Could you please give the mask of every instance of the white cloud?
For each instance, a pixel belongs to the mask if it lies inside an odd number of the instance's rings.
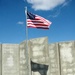
[[[51,10],[59,5],[64,4],[64,7],[67,3],[66,2],[70,1],[68,0],[27,0],[28,3],[32,4],[32,8],[36,10]]]
[[[18,22],[17,23],[17,24],[21,24],[21,25],[25,23],[21,21],[20,21]]]
[[[62,7],[58,9],[50,15],[47,17],[53,17],[54,18],[58,16],[60,14]]]

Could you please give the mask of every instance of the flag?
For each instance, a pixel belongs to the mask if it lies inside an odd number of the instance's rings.
[[[51,22],[44,18],[38,15],[33,14],[27,11],[27,27],[38,28],[45,29],[49,29],[49,28],[51,24]]]

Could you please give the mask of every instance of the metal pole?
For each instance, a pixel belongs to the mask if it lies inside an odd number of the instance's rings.
[[[28,34],[27,21],[27,7],[25,7],[26,20],[26,55],[27,65],[28,71],[28,75],[31,75],[31,68],[30,61],[30,57],[28,47]]]

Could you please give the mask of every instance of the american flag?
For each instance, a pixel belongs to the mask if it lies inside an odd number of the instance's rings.
[[[51,22],[44,18],[38,15],[33,14],[27,11],[27,27],[38,28],[45,29],[49,29],[49,27],[51,24]]]

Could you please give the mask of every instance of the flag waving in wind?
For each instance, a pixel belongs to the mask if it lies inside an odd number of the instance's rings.
[[[31,13],[27,11],[27,27],[38,28],[45,29],[49,29],[49,27],[51,24],[51,22],[46,19],[42,17]]]

